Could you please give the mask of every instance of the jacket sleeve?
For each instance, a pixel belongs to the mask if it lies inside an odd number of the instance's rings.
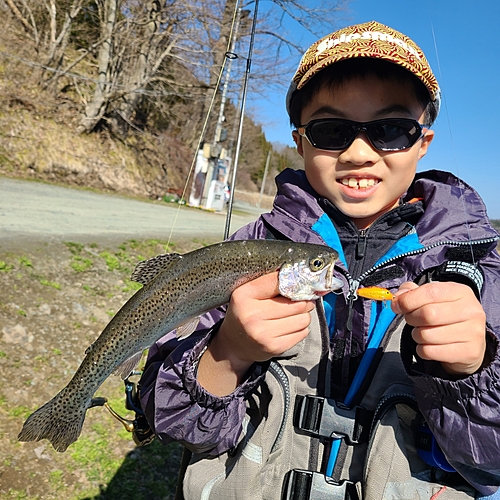
[[[214,456],[224,452],[235,446],[238,442],[246,409],[245,396],[258,384],[265,374],[265,364],[253,364],[243,382],[230,396],[218,397],[208,392],[197,382],[196,375],[197,365],[212,336],[216,333],[225,313],[225,306],[203,315],[196,331],[185,340],[179,341],[171,331],[151,346],[140,383],[140,400],[149,424],[161,442],[166,444],[172,441],[178,441],[193,452]],[[262,237],[261,223],[257,222],[243,228],[232,236],[231,239],[254,239]]]
[[[463,379],[451,380],[444,377],[424,375],[431,372],[422,368],[422,364],[412,362],[414,351],[409,328],[404,336],[401,351],[405,366],[414,383],[417,400],[423,415],[449,462],[458,472],[483,495],[490,495],[496,491],[500,485],[500,314],[498,299],[500,295],[500,258],[494,250],[481,264],[484,280],[481,301],[487,317],[487,351],[484,365],[480,371]]]

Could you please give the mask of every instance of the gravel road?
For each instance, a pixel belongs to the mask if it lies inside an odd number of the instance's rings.
[[[223,237],[226,218],[226,213],[213,213],[187,207],[180,207],[159,202],[140,201],[117,195],[102,194],[89,191],[29,181],[0,177],[0,248],[4,250],[42,241],[53,242],[67,240],[84,243],[96,240],[103,241],[120,241],[124,239],[134,239],[153,238],[168,240],[172,230],[172,241],[177,238],[197,236]],[[236,203],[231,222],[231,233],[248,222],[255,219],[260,210]]]

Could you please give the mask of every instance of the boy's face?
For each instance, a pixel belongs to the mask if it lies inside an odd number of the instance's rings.
[[[417,162],[425,155],[435,133],[424,128],[425,135],[410,148],[402,151],[387,152],[374,150],[363,130],[348,148],[342,151],[327,151],[314,148],[307,139],[294,130],[293,135],[299,154],[303,157],[307,179],[319,195],[325,197],[354,222],[359,229],[366,228],[381,215],[398,205],[400,197],[405,193],[412,181],[416,171]],[[417,101],[412,88],[405,84],[393,81],[382,81],[375,77],[355,78],[333,89],[322,88],[304,108],[301,117],[303,126],[313,119],[326,118],[343,118],[360,122],[365,122],[386,118],[411,118],[423,123],[424,108]]]

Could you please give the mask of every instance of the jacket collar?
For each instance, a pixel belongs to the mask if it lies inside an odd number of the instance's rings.
[[[417,198],[422,198],[425,211],[416,224],[416,230],[422,244],[426,246],[438,241],[448,240],[453,241],[464,241],[497,238],[498,234],[488,221],[485,204],[475,190],[452,174],[442,171],[433,170],[417,174],[414,181],[403,198],[404,202]],[[319,197],[307,180],[305,171],[286,169],[276,177],[278,190],[273,211],[263,216],[266,221],[288,238],[294,241],[305,241],[323,243],[323,239],[311,229],[325,213],[319,202]]]

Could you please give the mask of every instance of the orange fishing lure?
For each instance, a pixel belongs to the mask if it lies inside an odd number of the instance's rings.
[[[394,296],[388,289],[380,287],[373,286],[369,287],[361,288],[357,290],[357,295],[364,298],[381,301],[393,300]]]

